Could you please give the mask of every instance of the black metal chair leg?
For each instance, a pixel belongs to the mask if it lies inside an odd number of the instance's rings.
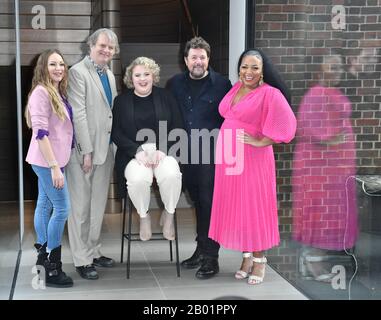
[[[123,207],[123,211],[122,228],[122,233],[121,250],[121,256],[120,260],[122,264],[123,263],[124,247],[125,230],[125,226],[126,210],[126,199],[127,201],[126,196],[123,201],[124,201]]]
[[[173,253],[172,240],[169,240],[170,254],[170,260],[172,263],[173,259]]]
[[[177,276],[180,277],[180,267],[179,258],[178,241],[178,237],[177,220],[177,214],[175,209],[174,215],[174,219],[175,235],[175,243],[176,249],[175,247],[176,253],[176,262]]]
[[[129,200],[129,217],[128,234],[128,247],[127,264],[127,279],[129,279],[130,273],[130,256],[131,242],[131,238],[132,220],[132,203],[130,199]]]
[[[127,279],[131,278],[130,277],[131,261],[131,241],[140,241],[139,239],[134,237],[139,235],[139,233],[132,233],[132,222],[133,208],[133,204],[127,193],[125,200],[124,201],[123,209],[122,228],[122,233],[121,256],[121,263],[123,263],[124,247],[124,242],[126,237],[127,241],[127,260],[126,267]],[[180,266],[179,257],[178,238],[177,217],[176,210],[174,213],[175,245],[177,247],[175,248],[176,252],[176,262],[177,276],[180,277]],[[170,251],[170,261],[173,262],[173,240],[169,241]],[[127,209],[128,211],[128,222],[127,233],[126,230],[126,221]],[[163,236],[162,238],[152,239],[155,240],[166,240]]]

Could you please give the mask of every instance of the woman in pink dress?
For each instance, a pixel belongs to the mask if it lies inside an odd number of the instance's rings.
[[[357,212],[355,182],[354,177],[356,170],[356,156],[355,143],[351,120],[351,103],[336,86],[339,84],[342,72],[341,59],[339,55],[324,56],[318,83],[311,87],[303,98],[298,111],[298,129],[294,155],[292,183],[293,187],[293,239],[308,247],[308,255],[325,256],[328,250],[343,251],[354,246],[357,235]],[[330,280],[334,274],[330,274],[329,268],[315,263],[309,267],[316,280]]]
[[[215,184],[209,237],[216,241],[226,248],[243,251],[243,261],[240,269],[235,276],[238,280],[248,278],[248,284],[257,284],[262,282],[264,277],[266,258],[263,251],[279,244],[280,240],[278,226],[275,167],[275,163],[272,144],[284,142],[288,143],[293,139],[296,128],[296,119],[286,98],[287,94],[286,87],[268,59],[261,51],[256,49],[243,52],[238,62],[239,80],[227,94],[221,102],[219,108],[219,112],[225,119],[221,128],[217,143]]]

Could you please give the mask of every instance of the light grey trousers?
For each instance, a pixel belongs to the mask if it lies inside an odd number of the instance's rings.
[[[71,203],[71,212],[68,218],[68,230],[70,246],[75,266],[83,266],[93,263],[93,258],[98,258],[102,255],[100,251],[101,244],[100,237],[105,208],[107,203],[109,186],[114,162],[114,158],[112,149],[110,146],[105,163],[101,165],[94,165],[92,171],[87,174],[84,173],[79,163],[69,163],[66,169],[67,180]]]

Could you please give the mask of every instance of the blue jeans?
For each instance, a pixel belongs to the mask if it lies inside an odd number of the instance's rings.
[[[41,245],[47,242],[47,252],[61,245],[62,236],[64,228],[70,209],[70,202],[66,179],[66,177],[63,189],[57,189],[53,187],[53,183],[51,175],[51,169],[34,165],[31,166],[38,178],[38,195],[37,204],[35,210],[34,221],[34,225],[37,236],[37,243],[41,244]]]

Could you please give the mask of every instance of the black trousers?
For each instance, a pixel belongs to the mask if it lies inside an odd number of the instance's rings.
[[[184,184],[188,191],[195,207],[197,223],[197,238],[196,236],[197,245],[203,255],[214,258],[218,258],[218,253],[220,246],[218,243],[208,237],[208,233],[210,224],[214,183],[214,176],[215,168],[214,164],[190,164],[182,166],[184,180]]]

